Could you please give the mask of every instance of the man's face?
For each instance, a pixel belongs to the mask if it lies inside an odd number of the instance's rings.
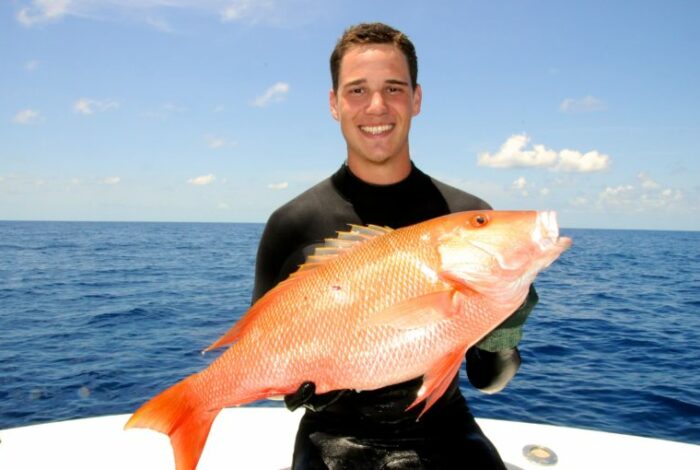
[[[331,90],[330,97],[331,112],[334,118],[339,121],[348,147],[348,160],[364,165],[381,165],[394,160],[409,159],[408,144],[408,136],[412,117],[419,113],[421,101],[421,87],[412,88],[409,70],[406,58],[396,46],[389,44],[371,44],[353,47],[346,52],[341,62],[340,67],[337,93]]]

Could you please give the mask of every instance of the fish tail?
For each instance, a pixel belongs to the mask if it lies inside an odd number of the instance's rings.
[[[213,422],[221,409],[207,410],[198,400],[191,384],[191,378],[188,378],[159,394],[140,407],[131,417],[125,425],[125,429],[136,428],[149,428],[169,435],[174,453],[176,470],[192,470],[196,468]]]

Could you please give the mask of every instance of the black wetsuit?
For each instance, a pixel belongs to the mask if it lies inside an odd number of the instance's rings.
[[[293,469],[435,469],[506,469],[495,448],[479,429],[458,387],[458,379],[456,375],[445,394],[417,421],[422,405],[406,412],[422,382],[421,378],[373,391],[345,393],[335,402],[319,411],[307,410],[301,421],[296,440]],[[406,179],[398,183],[384,186],[365,183],[355,177],[344,164],[334,175],[311,188],[273,213],[267,224],[259,247],[253,301],[257,299],[296,269],[317,244],[341,231],[347,230],[349,224],[373,224],[398,228],[457,211],[490,209],[489,205],[481,199],[434,180],[414,167]]]

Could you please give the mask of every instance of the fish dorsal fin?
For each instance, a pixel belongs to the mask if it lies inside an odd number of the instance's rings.
[[[299,269],[288,278],[291,279],[300,274],[315,268],[367,241],[394,231],[391,228],[374,225],[369,225],[365,226],[350,224],[350,231],[337,231],[337,237],[325,239],[323,244],[316,247],[313,254],[309,255],[304,264],[300,265]]]

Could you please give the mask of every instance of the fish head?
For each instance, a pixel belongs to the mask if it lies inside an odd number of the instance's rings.
[[[516,308],[524,301],[529,287],[539,272],[547,267],[572,245],[571,238],[559,236],[559,229],[555,211],[470,211],[447,215],[436,232],[435,241],[440,261],[440,272],[463,289],[467,288],[505,306]]]

